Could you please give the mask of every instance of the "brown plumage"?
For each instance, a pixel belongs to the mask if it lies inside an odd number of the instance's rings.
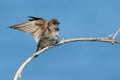
[[[31,19],[28,20],[30,21],[23,23],[11,26],[10,27],[10,28],[15,29],[28,33],[32,34],[33,37],[36,42],[39,42],[37,46],[37,50],[35,51],[37,51],[46,47],[52,45],[56,44],[58,42],[59,34],[59,28],[58,27],[59,23],[57,19],[51,19],[49,22],[42,18],[32,17],[34,16],[29,16]]]

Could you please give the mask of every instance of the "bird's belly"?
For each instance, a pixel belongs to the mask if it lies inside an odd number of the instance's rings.
[[[55,45],[57,43],[58,43],[59,36],[59,32],[53,32],[50,34],[46,34],[46,36],[45,37],[41,39],[40,43],[40,47],[43,48],[48,46]]]

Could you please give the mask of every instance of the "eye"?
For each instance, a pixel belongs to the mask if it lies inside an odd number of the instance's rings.
[[[58,23],[54,22],[52,23],[56,25]]]

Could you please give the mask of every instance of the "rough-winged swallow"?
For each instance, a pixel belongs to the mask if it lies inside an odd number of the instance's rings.
[[[42,18],[32,17],[34,16],[29,16],[30,18],[28,22],[23,23],[11,26],[9,27],[11,28],[19,30],[25,32],[32,34],[33,37],[36,42],[39,42],[37,46],[37,50],[35,51],[37,51],[44,48],[48,46],[54,45],[58,42],[59,34],[59,30],[58,25],[60,24],[57,19],[51,19],[49,22]]]

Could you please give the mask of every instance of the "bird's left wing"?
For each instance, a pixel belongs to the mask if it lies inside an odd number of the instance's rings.
[[[19,30],[25,32],[32,34],[33,37],[36,42],[38,42],[40,39],[43,31],[47,28],[48,24],[49,23],[45,20],[41,18],[41,19],[30,21],[23,23],[11,26],[10,27],[10,28]]]

